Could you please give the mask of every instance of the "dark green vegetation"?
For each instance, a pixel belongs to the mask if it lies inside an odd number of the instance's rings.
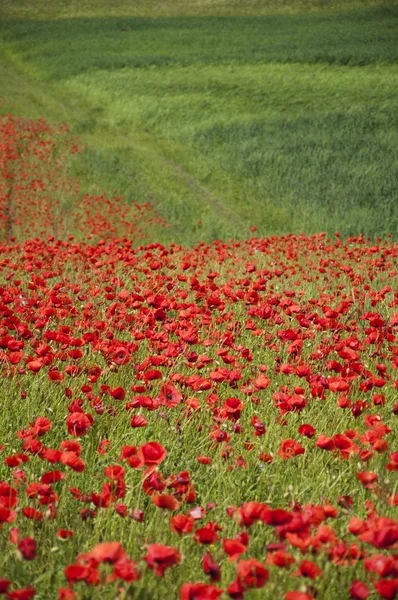
[[[183,244],[222,237],[246,237],[252,224],[263,234],[339,230],[344,236],[363,232],[368,235],[398,234],[398,94],[397,46],[398,5],[366,6],[359,10],[249,16],[115,17],[128,11],[124,2],[115,5],[108,19],[98,6],[99,19],[94,17],[92,3],[75,4],[77,17],[48,20],[54,13],[44,1],[40,15],[23,1],[18,12],[5,2],[7,17],[0,26],[0,36],[4,57],[1,63],[3,112],[11,109],[25,116],[41,116],[70,123],[72,129],[88,146],[73,167],[86,191],[95,181],[109,193],[114,189],[139,203],[150,199],[172,226],[164,235]],[[257,3],[258,12],[292,6],[287,2]],[[215,3],[215,12],[231,12],[237,3]],[[190,3],[190,7],[206,15],[210,3]],[[41,21],[26,18],[30,15],[48,17]],[[307,3],[303,6],[319,8],[321,2]],[[64,2],[62,14],[69,13]]]

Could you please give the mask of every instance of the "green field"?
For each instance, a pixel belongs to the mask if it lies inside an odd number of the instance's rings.
[[[355,0],[0,0],[0,587],[0,598],[23,600],[398,600],[398,130],[398,1]]]
[[[394,3],[348,2],[250,2],[243,5],[237,2],[113,3],[109,14],[101,2],[30,3],[25,0],[17,3],[3,2],[0,25],[2,111],[69,123],[87,149],[71,167],[80,180],[84,191],[100,188],[124,194],[129,201],[152,201],[161,215],[171,223],[162,240],[191,243],[219,238],[246,238],[254,224],[261,235],[338,230],[345,236],[363,232],[373,237],[390,233],[398,235],[398,93],[398,5]]]

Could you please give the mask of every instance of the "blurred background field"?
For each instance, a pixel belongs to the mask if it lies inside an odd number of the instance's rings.
[[[220,238],[246,238],[255,225],[260,235],[323,231],[354,235],[362,232],[372,237],[398,232],[398,69],[398,4],[393,2],[261,1],[113,2],[111,10],[104,2],[6,2],[0,8],[0,48],[1,112],[66,123],[85,145],[84,152],[76,156],[68,167],[85,192],[101,189],[123,193],[129,202],[151,202],[172,227],[161,231],[160,240],[188,244]]]

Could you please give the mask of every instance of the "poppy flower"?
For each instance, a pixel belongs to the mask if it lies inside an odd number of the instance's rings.
[[[133,509],[133,510],[129,515],[129,517],[138,522],[143,522],[145,517],[144,513],[145,512],[139,509]]]
[[[41,521],[43,518],[43,513],[37,510],[32,507],[27,507],[23,509],[23,513],[26,518],[29,519],[36,521]]]
[[[110,440],[106,439],[105,439],[100,442],[100,443],[97,450],[98,454],[103,455],[105,455],[109,449],[110,447]]]
[[[65,478],[65,474],[57,470],[53,470],[55,471],[49,471],[43,474],[41,478],[41,482],[44,484],[52,484],[57,482]]]
[[[269,572],[262,563],[252,558],[247,560],[242,560],[237,563],[237,575],[238,581],[242,584],[244,588],[263,588],[269,579]]]
[[[64,529],[61,529],[56,532],[56,536],[60,539],[67,539],[73,537],[74,533],[73,531]]]
[[[309,424],[302,424],[298,429],[298,433],[306,437],[310,438],[314,437],[314,436],[316,432],[315,428],[313,426]]]
[[[217,531],[221,530],[221,527],[212,523],[210,523],[205,526],[196,530],[194,535],[194,539],[197,543],[206,544],[213,544],[220,539],[219,538]]]
[[[235,539],[223,539],[223,546],[224,550],[228,556],[228,561],[236,561],[240,555],[246,553],[247,549],[246,545]]]
[[[147,552],[143,559],[147,562],[148,566],[155,571],[156,575],[163,576],[165,570],[180,563],[181,559],[181,554],[176,548],[167,546],[160,544],[150,544],[147,548]]]
[[[394,600],[398,593],[398,579],[381,579],[381,580],[374,582],[373,586],[379,595],[383,598],[387,600]]]
[[[180,600],[216,600],[223,594],[223,590],[209,584],[199,583],[194,583],[186,582],[181,586],[180,591]]]
[[[117,561],[114,565],[113,573],[114,577],[120,578],[128,583],[131,583],[140,578],[140,574],[136,568],[136,563],[126,558],[122,558]]]
[[[390,521],[384,524],[380,523],[375,529],[368,529],[359,535],[360,541],[368,543],[379,549],[385,549],[394,545],[398,540],[398,523],[388,520]]]
[[[240,581],[241,580],[236,580],[229,584],[227,588],[227,592],[229,597],[234,599],[235,600],[244,600],[244,595],[246,590],[245,588]]]
[[[113,466],[108,466],[104,471],[105,476],[109,479],[117,481],[124,478],[126,472],[124,468],[122,466],[118,465],[111,465]]]
[[[205,574],[209,575],[212,582],[219,582],[221,579],[221,571],[220,567],[214,560],[210,552],[208,552],[203,556],[202,563],[203,570]]]
[[[58,588],[58,600],[76,600],[76,594],[72,589],[68,588]]]
[[[18,549],[22,555],[25,560],[32,560],[36,558],[37,554],[37,548],[36,541],[32,538],[27,537],[19,540],[18,545]]]
[[[274,552],[269,551],[267,558],[267,564],[276,566],[282,568],[288,568],[296,562],[294,557],[282,549],[279,549]]]
[[[146,418],[144,416],[140,415],[134,415],[131,420],[130,422],[130,426],[134,428],[140,427],[144,427],[146,426],[148,422]]]
[[[286,460],[299,455],[305,453],[305,448],[300,445],[299,443],[294,440],[289,438],[281,441],[280,447],[277,453],[280,457]]]
[[[30,586],[26,588],[22,588],[11,591],[7,593],[7,598],[10,600],[29,600],[35,596],[36,595],[36,591],[34,587]]]
[[[89,415],[83,413],[75,412],[70,414],[67,418],[66,423],[69,434],[78,437],[85,435],[90,428],[93,423],[93,418]]]
[[[381,554],[376,554],[365,559],[364,564],[365,569],[370,572],[375,572],[380,577],[387,577],[395,570],[394,563],[394,557]]]
[[[157,465],[161,463],[165,459],[167,455],[167,451],[162,445],[157,442],[150,442],[140,446],[138,449],[138,457],[142,462],[144,464],[148,466]]]
[[[85,465],[84,461],[79,458],[75,452],[63,452],[61,456],[61,462],[65,465],[69,467],[73,470],[77,472],[81,472],[85,470]]]
[[[268,388],[270,384],[270,379],[266,377],[262,372],[256,379],[253,383],[256,388],[262,390],[264,390]]]
[[[177,499],[173,495],[165,494],[160,494],[154,493],[152,496],[152,501],[157,507],[173,511],[178,509],[181,506]]]
[[[322,575],[322,571],[316,564],[311,561],[307,560],[303,560],[300,564],[297,572],[292,574],[294,575],[303,576],[308,578],[313,579]]]
[[[87,565],[79,564],[71,564],[64,569],[64,573],[68,582],[68,583],[72,584],[81,581],[85,580],[88,578],[90,571],[89,567]]]
[[[365,487],[371,489],[375,484],[378,480],[378,476],[376,473],[368,472],[357,472],[356,475],[358,479],[363,485]]]
[[[180,535],[183,533],[189,533],[193,530],[194,526],[194,519],[189,515],[180,514],[172,517],[171,516],[170,523],[172,531]]]
[[[315,441],[315,446],[316,446],[324,450],[332,450],[336,447],[335,446],[334,440],[322,434],[320,434],[316,442]]]
[[[123,548],[120,542],[104,542],[98,544],[90,551],[89,556],[95,560],[100,563],[104,562],[107,563],[114,564],[118,561],[127,557],[126,553]]]
[[[211,459],[208,457],[201,455],[200,455],[196,457],[196,461],[200,464],[204,464],[206,465],[211,463]]]
[[[118,388],[110,389],[109,390],[109,395],[113,398],[119,400],[124,400],[126,395],[124,388],[120,387],[116,387]]]
[[[269,507],[265,507],[262,512],[261,517],[262,521],[268,525],[277,526],[286,524],[292,521],[293,517],[291,513],[285,510],[281,509],[270,509]]]
[[[370,590],[366,584],[358,580],[355,580],[352,584],[350,588],[350,597],[355,600],[366,600],[370,594]]]
[[[5,578],[1,578],[0,581],[0,592],[1,594],[6,593],[8,589],[11,584],[11,582],[10,580]]]

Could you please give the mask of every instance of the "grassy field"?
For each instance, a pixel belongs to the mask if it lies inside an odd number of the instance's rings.
[[[92,16],[92,3],[82,4],[73,18],[67,18],[66,5],[53,16],[54,8],[30,13],[28,4],[18,4],[18,12],[6,3],[6,16],[0,29],[2,39],[5,110],[14,105],[13,110],[68,122],[89,148],[74,168],[86,187],[96,181],[107,190],[115,188],[130,200],[152,200],[170,224],[169,239],[187,242],[224,237],[245,237],[254,222],[262,234],[323,230],[351,235],[360,232],[373,236],[398,232],[397,182],[398,178],[397,93],[398,5],[367,6],[349,11],[318,11],[302,14],[276,14],[264,16],[196,16],[147,18],[132,16]],[[292,7],[292,3],[257,3],[263,9]],[[127,4],[114,5],[113,13],[124,14]],[[200,10],[205,13],[210,4],[200,3]],[[25,92],[19,92],[21,79]],[[318,10],[322,3],[311,3]],[[38,21],[27,17],[46,17]]]
[[[398,5],[391,2],[307,0],[135,0],[34,0],[0,1],[0,596],[12,600],[393,600],[398,597],[398,427],[398,268],[398,95]],[[390,231],[394,239],[372,239]]]
[[[345,9],[371,7],[381,5],[394,5],[396,0],[248,0],[244,2],[237,0],[114,0],[111,4],[105,0],[61,0],[54,2],[47,0],[20,0],[16,3],[12,0],[3,0],[0,10],[0,14],[6,18],[24,18],[41,20],[50,18],[81,17],[138,16],[158,17],[163,16],[210,16],[219,15],[223,16],[266,15],[281,13],[292,14],[306,12],[332,12]]]

